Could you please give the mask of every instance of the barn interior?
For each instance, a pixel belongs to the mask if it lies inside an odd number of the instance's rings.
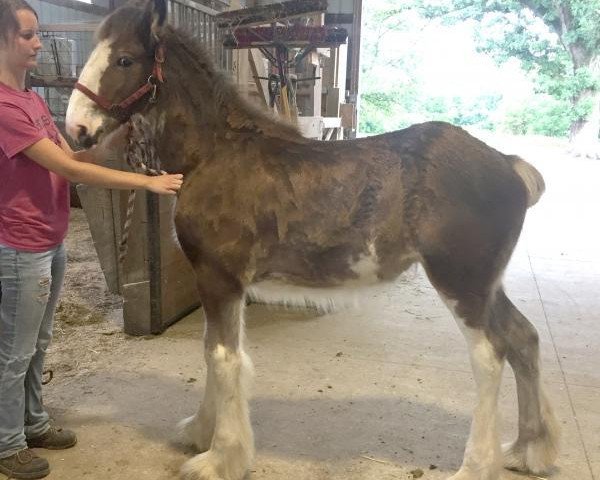
[[[465,342],[452,317],[419,267],[379,290],[365,292],[356,308],[323,313],[313,309],[288,309],[277,305],[249,304],[246,311],[247,349],[256,367],[250,412],[256,436],[257,458],[249,478],[315,480],[448,479],[460,466],[476,394]],[[204,319],[193,283],[193,275],[171,234],[172,201],[138,195],[125,262],[119,262],[119,245],[126,213],[127,193],[80,186],[72,194],[72,222],[67,242],[70,266],[62,302],[57,313],[55,335],[47,363],[54,377],[46,387],[45,404],[59,423],[77,431],[79,441],[74,450],[43,452],[53,465],[49,480],[164,480],[176,478],[181,463],[194,453],[177,441],[176,422],[196,412],[203,393],[205,376],[202,341]],[[545,385],[561,423],[563,439],[558,465],[546,478],[555,480],[594,480],[600,478],[600,255],[600,233],[595,206],[599,204],[600,162],[568,157],[561,142],[550,148],[544,143],[495,136],[483,139],[503,152],[518,154],[536,166],[544,176],[548,189],[539,204],[529,210],[522,235],[504,278],[509,296],[539,330]],[[284,12],[275,1],[174,0],[169,3],[170,22],[201,37],[219,64],[252,102],[296,123],[306,136],[324,141],[351,139],[357,135],[357,101],[359,97],[361,0],[295,1]],[[31,84],[48,102],[59,125],[63,119],[72,86],[93,44],[93,31],[104,16],[118,6],[120,1],[30,0],[39,15],[45,45],[38,70],[31,76]],[[505,368],[500,401],[505,442],[517,435],[516,392],[512,370]],[[505,471],[502,480],[541,478]],[[295,89],[294,102],[288,102],[287,89]]]

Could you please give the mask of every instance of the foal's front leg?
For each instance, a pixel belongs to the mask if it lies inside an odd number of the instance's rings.
[[[184,429],[198,447],[208,449],[185,463],[182,469],[182,477],[186,480],[241,480],[249,469],[254,453],[253,435],[249,418],[247,394],[247,382],[251,374],[251,362],[243,350],[243,313],[244,303],[242,294],[233,294],[228,296],[205,295],[202,299],[206,317],[205,346],[205,356],[207,363],[207,382],[204,402],[197,415],[185,421]]]
[[[178,426],[181,436],[181,440],[186,444],[195,447],[198,452],[205,452],[210,448],[214,432],[216,416],[216,401],[215,397],[216,393],[214,368],[210,368],[212,364],[209,349],[205,349],[205,362],[207,366],[207,373],[204,397],[196,414],[181,421]]]

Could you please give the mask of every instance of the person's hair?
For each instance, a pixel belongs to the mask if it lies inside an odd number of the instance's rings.
[[[26,0],[0,0],[0,43],[8,42],[12,36],[14,36],[19,28],[16,12],[23,9],[31,11],[38,19],[37,13]]]

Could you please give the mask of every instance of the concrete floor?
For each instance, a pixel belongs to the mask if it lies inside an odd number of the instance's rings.
[[[459,467],[468,431],[475,394],[465,343],[451,316],[419,270],[413,270],[395,284],[367,297],[360,308],[319,316],[309,311],[289,311],[254,305],[247,310],[248,349],[257,369],[251,409],[258,455],[250,478],[269,480],[382,480],[418,478],[429,480],[445,479]],[[524,144],[514,149],[536,164],[546,178],[547,191],[540,204],[530,211],[522,238],[505,277],[510,298],[539,328],[546,385],[563,429],[563,446],[556,470],[548,477],[554,480],[600,480],[600,225],[597,212],[600,199],[600,162],[563,158],[542,147],[527,150]],[[49,480],[175,480],[179,466],[192,454],[173,440],[174,424],[195,411],[203,389],[204,372],[201,342],[202,314],[197,311],[159,337],[149,339],[127,338],[111,353],[104,366],[72,381],[48,385],[47,404],[61,422],[78,431],[79,443],[75,450],[45,453],[54,468]],[[507,367],[500,400],[505,441],[516,433],[516,397],[512,372]],[[506,472],[501,479],[534,478]]]

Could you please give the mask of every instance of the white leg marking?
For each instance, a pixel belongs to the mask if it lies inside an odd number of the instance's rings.
[[[243,298],[210,309],[207,315],[205,335],[205,357],[207,365],[207,385],[204,401],[195,417],[183,421],[184,432],[199,448],[208,450],[186,462],[181,468],[181,477],[186,480],[241,480],[249,470],[254,454],[254,443],[248,408],[248,392],[253,370],[251,360],[243,350],[244,324],[243,311],[244,307]]]
[[[498,432],[498,413],[497,404],[504,362],[497,357],[493,346],[483,331],[467,327],[462,319],[456,314],[455,303],[446,301],[457,321],[468,343],[471,363],[477,388],[478,400],[473,416],[469,438],[467,442],[461,469],[448,480],[498,480],[502,466],[502,457]]]
[[[206,443],[208,435],[202,432],[204,418],[210,426],[210,417],[214,418],[214,430],[209,450],[193,458],[184,464],[181,471],[182,478],[186,480],[241,480],[247,472],[254,455],[254,440],[249,418],[247,394],[249,380],[252,370],[252,365],[248,356],[242,351],[230,351],[222,345],[218,345],[212,352],[208,352],[209,371],[213,372],[213,382],[209,381],[210,388],[207,390],[206,407],[201,409],[192,421],[188,422],[188,432],[196,435],[194,443]]]
[[[196,414],[181,421],[178,425],[181,440],[184,444],[195,446],[199,452],[205,452],[210,448],[214,431],[216,415],[216,407],[215,402],[216,388],[215,383],[214,372],[211,367],[207,372],[206,388],[202,402]],[[207,358],[207,365],[209,364]]]

